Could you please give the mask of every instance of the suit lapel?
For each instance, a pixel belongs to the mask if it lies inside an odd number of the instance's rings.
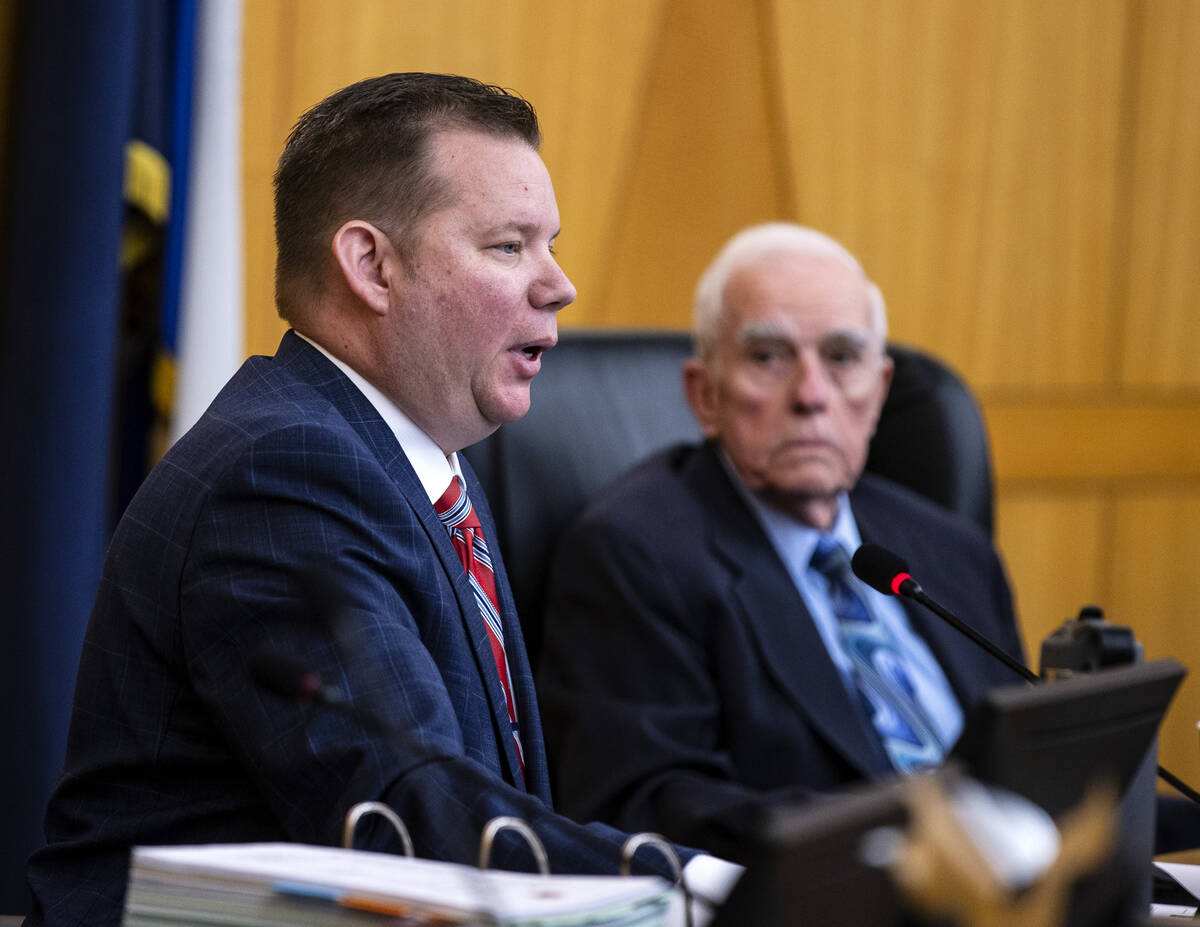
[[[901,599],[900,603],[914,632],[924,640],[943,671],[960,705],[965,711],[997,675],[991,656],[965,638],[961,633],[920,605],[908,599]],[[878,544],[895,552],[905,559],[915,576],[946,574],[946,565],[931,562],[931,555],[926,553],[927,539],[918,539],[923,543],[916,543],[902,520],[892,515],[866,486],[866,478],[851,496],[856,521],[863,540]]]
[[[340,370],[318,351],[292,332],[287,332],[275,360],[295,367],[298,376],[311,383],[334,405],[375,454],[420,523],[453,591],[462,630],[465,635],[491,711],[497,742],[511,781],[521,783],[520,763],[510,731],[510,723],[499,676],[485,627],[466,573],[450,538],[394,434],[368,400]],[[482,490],[472,473],[468,478],[468,490],[473,502]],[[507,606],[502,605],[507,638],[512,608],[510,593]]]
[[[794,583],[763,530],[734,487],[714,452],[706,445],[687,476],[700,498],[714,510],[710,541],[718,562],[727,571],[735,607],[758,643],[760,657],[769,675],[825,740],[865,776],[884,776],[893,771],[852,700]]]

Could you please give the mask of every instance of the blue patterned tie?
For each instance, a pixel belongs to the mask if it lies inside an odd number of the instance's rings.
[[[936,765],[943,759],[945,750],[919,700],[896,643],[887,627],[873,615],[867,604],[855,588],[848,555],[840,543],[828,536],[821,536],[811,560],[811,567],[827,579],[830,603],[837,620],[841,645],[852,666],[853,679],[869,716],[895,769],[906,774]]]

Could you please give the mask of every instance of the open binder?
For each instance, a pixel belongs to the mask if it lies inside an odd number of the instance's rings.
[[[156,927],[197,923],[235,927],[290,927],[300,923],[317,927],[352,927],[387,924],[424,925],[490,924],[511,927],[594,925],[598,927],[654,927],[667,924],[670,911],[677,910],[683,889],[682,874],[672,847],[656,835],[634,835],[622,849],[622,876],[550,875],[544,847],[524,821],[507,817],[492,819],[481,836],[479,867],[415,858],[405,825],[389,806],[370,801],[355,806],[347,816],[342,848],[280,843],[137,847],[133,852],[123,925],[127,927]],[[505,829],[515,830],[531,843],[541,874],[490,870],[487,865],[494,837]],[[382,815],[395,828],[405,849],[404,856],[352,849],[357,823],[371,814]],[[632,855],[645,845],[655,846],[671,860],[679,882],[676,887],[656,876],[627,876]]]

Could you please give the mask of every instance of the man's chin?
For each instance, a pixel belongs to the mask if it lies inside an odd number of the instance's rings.
[[[840,472],[835,473],[822,469],[815,472],[810,470],[804,473],[769,474],[758,493],[766,499],[788,500],[797,503],[834,499],[850,485],[845,475]]]
[[[765,485],[773,490],[790,495],[819,497],[836,495],[848,486],[849,480],[843,468],[832,461],[810,459],[796,466],[776,467],[766,474]]]
[[[835,483],[807,484],[782,486],[772,485],[758,492],[758,496],[768,505],[789,515],[800,522],[823,531],[831,530],[837,511],[837,498],[845,487]]]
[[[760,496],[769,501],[788,501],[799,503],[834,499],[843,491],[843,487],[835,484],[806,484],[798,486],[772,484],[765,487],[758,492]]]
[[[527,385],[523,390],[519,389],[508,390],[502,395],[490,397],[485,401],[478,404],[482,417],[496,427],[518,421],[528,413],[531,407],[530,393]]]

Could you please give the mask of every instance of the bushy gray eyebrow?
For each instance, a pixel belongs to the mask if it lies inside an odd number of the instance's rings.
[[[746,324],[738,333],[738,340],[743,346],[767,341],[781,341],[792,344],[795,340],[783,326],[768,322]],[[825,333],[817,344],[828,344],[835,343],[848,344],[863,348],[869,346],[870,338],[868,333],[855,329],[835,329]]]

